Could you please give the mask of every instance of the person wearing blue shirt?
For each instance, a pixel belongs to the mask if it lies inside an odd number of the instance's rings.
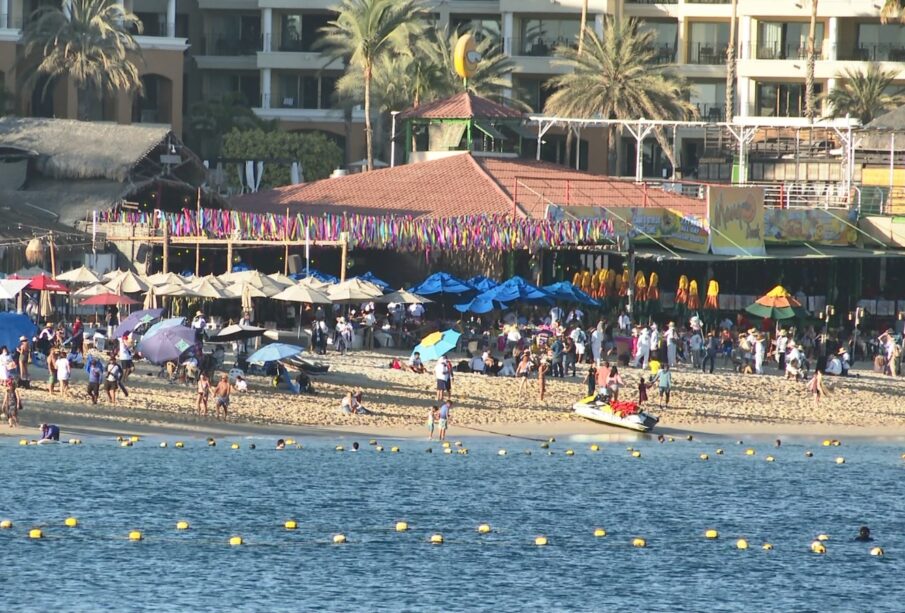
[[[98,400],[101,381],[104,374],[104,369],[100,361],[90,356],[86,368],[88,375],[88,381],[87,390],[93,404],[97,404]]]
[[[445,440],[446,432],[449,420],[451,407],[451,401],[448,400],[440,406],[438,416],[438,440]]]
[[[50,424],[41,424],[40,428],[41,430],[41,440],[45,440],[60,441],[60,430],[58,426]]]

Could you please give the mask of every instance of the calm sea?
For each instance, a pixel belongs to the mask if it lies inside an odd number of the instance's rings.
[[[304,448],[276,452],[270,440],[235,439],[242,449],[231,451],[228,438],[209,449],[203,440],[187,440],[185,449],[158,448],[159,439],[146,439],[127,449],[108,439],[85,439],[82,446],[19,447],[18,440],[0,440],[0,518],[14,520],[14,528],[0,531],[0,610],[259,611],[428,611],[605,610],[638,611],[900,611],[905,608],[902,585],[905,569],[904,443],[843,441],[843,447],[823,447],[819,440],[789,439],[777,450],[770,439],[746,442],[717,438],[659,444],[656,440],[628,438],[589,451],[590,439],[559,440],[551,446],[552,456],[536,442],[507,439],[463,439],[469,455],[448,455],[422,441],[382,441],[386,450],[380,454],[362,438],[360,452],[335,452],[337,442],[350,448],[352,440],[299,439]],[[821,532],[830,535],[825,556],[809,553],[809,543]],[[852,541],[861,524],[869,525],[876,539],[870,545]],[[41,525],[45,539],[28,540],[28,529]],[[130,530],[143,530],[143,542],[128,542]],[[885,547],[885,558],[868,555],[872,545]],[[474,528],[486,521],[494,532],[481,536]],[[708,527],[721,532],[714,542],[702,537]],[[748,551],[734,549],[739,536],[749,539]],[[427,543],[434,532],[445,536],[442,546]],[[348,536],[346,545],[331,544],[336,532]],[[64,527],[67,516],[78,517],[79,528]],[[176,532],[176,521],[188,520],[191,530]],[[533,545],[538,534],[550,539],[546,548]],[[396,521],[409,523],[409,532],[395,533]],[[282,528],[286,519],[298,520],[297,531]],[[645,537],[647,548],[631,546],[633,537]],[[242,547],[227,544],[234,534],[246,540]],[[626,446],[641,450],[642,458],[632,458]],[[603,539],[592,535],[597,526],[608,531]]]

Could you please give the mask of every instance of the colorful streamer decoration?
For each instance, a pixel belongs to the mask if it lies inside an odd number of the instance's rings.
[[[709,280],[707,293],[703,309],[710,309],[714,310],[718,309],[719,284],[715,279]]]
[[[99,221],[149,226],[159,229],[167,226],[171,237],[204,236],[208,238],[250,240],[304,240],[307,231],[312,241],[339,241],[342,233],[347,233],[353,247],[368,249],[388,249],[407,252],[492,250],[497,251],[522,250],[536,251],[540,249],[575,245],[598,244],[616,239],[613,224],[607,219],[587,219],[551,220],[514,218],[502,215],[479,215],[442,218],[413,218],[408,216],[322,215],[256,213],[214,209],[184,209],[181,213],[117,210],[99,214]]]
[[[700,309],[700,298],[697,280],[691,280],[689,284],[687,306],[689,310],[694,311]]]
[[[689,280],[687,276],[683,274],[679,279],[675,302],[678,305],[683,305],[687,304],[689,296]]]

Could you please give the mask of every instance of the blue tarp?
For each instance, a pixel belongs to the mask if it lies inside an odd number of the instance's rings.
[[[390,288],[389,284],[377,277],[371,272],[367,272],[363,274],[356,277],[354,277],[362,281],[369,282],[379,287],[380,289],[385,291]]]
[[[310,271],[310,276],[322,282],[333,284],[339,283],[339,279],[337,277],[312,269]],[[304,271],[290,275],[288,276],[294,280],[300,280],[306,278],[308,276]]]
[[[37,332],[37,327],[26,314],[3,312],[0,315],[0,345],[5,345],[11,354],[19,343],[19,338],[24,335],[30,342]]]
[[[465,281],[447,273],[440,272],[429,276],[419,285],[409,290],[411,292],[419,295],[426,296],[440,294],[463,294],[469,292],[473,292],[474,288]]]
[[[592,306],[600,306],[600,303],[585,292],[567,281],[562,281],[550,285],[544,286],[543,289],[549,292],[556,300],[575,303]]]
[[[466,282],[480,292],[484,292],[498,287],[500,283],[498,281],[482,275],[478,275],[468,279]]]

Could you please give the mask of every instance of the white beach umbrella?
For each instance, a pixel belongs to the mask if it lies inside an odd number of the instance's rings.
[[[179,285],[183,285],[186,281],[180,276],[172,272],[163,273],[162,272],[149,276],[147,279],[148,283],[154,286],[160,286],[168,284]]]
[[[281,273],[276,272],[271,274],[267,275],[268,278],[277,283],[286,287],[290,286],[295,285],[296,282],[291,278]]]
[[[418,304],[424,304],[433,302],[433,301],[425,297],[413,293],[403,289],[385,295],[375,300],[375,302],[382,303]]]
[[[166,284],[164,285],[155,287],[155,291],[158,296],[185,297],[200,297],[185,285],[177,284]]]
[[[312,276],[313,277],[307,277],[300,280],[295,284],[303,287],[307,287],[318,290],[325,293],[331,284],[327,282],[322,281]]]
[[[99,276],[90,269],[83,265],[81,267],[65,272],[57,276],[56,279],[65,282],[83,284],[92,284],[99,283],[101,280]]]
[[[103,284],[99,283],[97,284],[88,286],[75,291],[72,295],[79,298],[85,298],[99,295],[105,293],[110,293],[110,289]]]
[[[245,294],[249,298],[264,297],[268,297],[266,293],[250,283],[241,281],[237,281],[226,287],[224,291],[227,298],[242,298]]]
[[[221,290],[212,285],[208,279],[202,278],[186,286],[185,289],[189,291],[194,295],[198,297],[213,299],[221,299],[227,297],[225,290]]]
[[[0,281],[0,299],[15,299],[16,297],[31,281],[30,279],[4,279]]]
[[[330,286],[327,290],[327,294],[330,298],[332,302],[352,302],[370,300],[376,299],[383,295],[383,291],[377,286],[371,283],[355,278]]]
[[[115,293],[123,294],[143,292],[148,291],[149,284],[139,276],[129,270],[114,279],[106,283],[106,287]]]
[[[319,290],[299,285],[292,285],[281,292],[273,296],[274,299],[283,301],[313,304],[328,304],[332,302],[331,298],[325,293]]]

